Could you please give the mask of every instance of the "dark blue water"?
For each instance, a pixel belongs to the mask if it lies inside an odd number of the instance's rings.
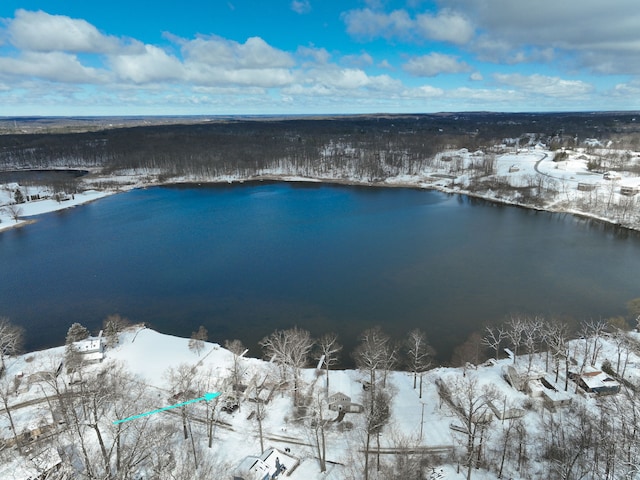
[[[164,332],[188,336],[202,324],[208,328],[210,339],[221,343],[226,339],[241,338],[255,356],[261,355],[255,342],[277,328],[304,327],[316,334],[336,330],[348,352],[353,348],[357,334],[376,323],[399,339],[416,326],[424,329],[443,360],[472,332],[516,312],[561,316],[582,320],[624,314],[626,301],[639,296],[640,237],[569,216],[528,211],[429,191],[284,184],[256,184],[243,186],[167,187],[133,191],[66,211],[40,216],[35,224],[0,234],[0,314],[25,327],[29,349],[61,344],[70,324],[76,321],[96,330],[108,314],[118,313],[136,322],[147,322]]]

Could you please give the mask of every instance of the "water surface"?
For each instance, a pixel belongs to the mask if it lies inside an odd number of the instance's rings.
[[[204,324],[215,342],[239,337],[258,356],[257,340],[277,328],[304,327],[316,334],[337,331],[348,352],[353,348],[357,334],[376,323],[399,339],[415,326],[424,329],[443,360],[470,333],[515,311],[587,319],[623,314],[625,301],[640,296],[637,277],[640,270],[640,236],[565,215],[528,211],[431,191],[265,183],[238,186],[166,187],[132,191],[69,210],[40,216],[37,223],[0,234],[0,262],[3,280],[0,284],[0,313],[27,328],[27,347],[36,348],[60,344],[73,321],[97,330],[106,315],[117,312],[136,322],[146,322],[164,332],[187,336]]]

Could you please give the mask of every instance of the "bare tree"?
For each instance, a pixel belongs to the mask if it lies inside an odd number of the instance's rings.
[[[369,387],[374,394],[376,386],[376,374],[377,370],[385,367],[388,355],[387,353],[389,346],[390,338],[382,330],[379,326],[365,330],[361,335],[361,341],[354,353],[356,364],[359,369],[367,371],[369,375]]]
[[[593,341],[593,346],[591,349],[591,357],[589,361],[591,365],[595,365],[599,354],[602,348],[601,339],[608,326],[605,320],[600,319],[598,320],[590,320],[584,323],[583,328],[583,333],[585,336]],[[587,355],[586,351],[584,355]]]
[[[568,336],[568,326],[565,322],[555,321],[547,324],[547,341],[551,351],[555,366],[555,381],[557,382],[559,378],[560,364],[561,359],[565,359],[565,392],[568,387],[568,373],[570,357],[569,355]]]
[[[270,335],[262,339],[260,343],[267,357],[275,360],[281,367],[281,372],[284,381],[285,379],[287,370],[291,370],[293,374],[293,388],[294,404],[298,405],[299,395],[300,370],[306,366],[308,361],[309,355],[313,346],[313,341],[309,332],[305,330],[296,327],[286,330],[277,330]]]
[[[527,376],[530,373],[532,364],[533,356],[536,352],[540,337],[540,331],[542,330],[543,322],[541,318],[537,316],[530,318],[524,318],[523,340],[523,344],[527,352],[528,357],[527,372]]]
[[[219,412],[218,408],[220,397],[219,396],[210,401],[202,402],[198,404],[199,409],[204,409],[205,413],[204,417],[208,441],[208,448],[211,449],[213,444],[214,430]],[[222,385],[215,375],[211,367],[207,371],[199,372],[196,381],[198,388],[198,394],[213,392],[221,393]]]
[[[506,329],[507,336],[510,340],[513,351],[514,358],[513,359],[514,365],[516,362],[519,351],[519,349],[523,342],[523,338],[526,327],[525,320],[520,316],[516,316],[512,315],[506,323],[507,331]]]
[[[10,404],[10,399],[15,396],[16,390],[16,386],[13,380],[8,378],[8,376],[2,376],[0,379],[0,400],[4,409],[3,413],[7,416],[15,444],[20,452],[22,448],[18,436],[17,431],[12,412],[12,408]]]
[[[326,390],[328,395],[329,387],[329,371],[331,366],[336,364],[340,361],[338,356],[343,347],[337,340],[338,336],[334,333],[328,333],[321,336],[318,342],[320,358],[325,367],[326,381]]]
[[[501,344],[503,340],[507,338],[507,333],[504,328],[489,326],[485,326],[486,333],[482,340],[483,344],[490,348],[490,349],[494,350],[496,360],[500,359],[499,358],[499,353]]]
[[[457,414],[460,418],[466,438],[466,454],[464,463],[467,467],[467,480],[470,480],[473,467],[478,464],[481,458],[484,437],[488,426],[494,417],[487,403],[496,396],[492,391],[485,388],[481,388],[476,377],[471,374],[456,381],[451,390],[451,401]]]
[[[433,353],[433,349],[429,345],[427,341],[426,334],[422,331],[418,329],[415,329],[410,332],[406,341],[408,360],[409,358],[409,366],[413,374],[413,388],[416,389],[417,379],[419,375],[420,381],[419,398],[422,398],[422,384],[423,372],[427,370],[431,365],[431,358]]]
[[[3,374],[5,369],[5,357],[15,355],[21,351],[23,343],[23,328],[14,325],[5,317],[0,317],[0,378]]]
[[[233,388],[234,392],[238,389],[241,383],[241,379],[243,372],[241,360],[247,349],[239,339],[225,340],[225,348],[231,352],[233,356],[233,361],[231,369]]]
[[[187,401],[198,396],[194,390],[197,367],[182,363],[176,367],[170,367],[165,374],[165,376],[170,386],[170,389],[173,394],[171,400],[177,402]],[[180,407],[183,429],[183,433],[185,441],[189,438],[188,427],[188,419],[191,409],[191,405]]]
[[[390,396],[384,391],[379,389],[375,391],[371,389],[365,395],[365,432],[366,436],[365,445],[365,453],[364,476],[365,480],[369,479],[369,463],[370,445],[372,437],[375,437],[377,441],[377,470],[380,470],[380,447],[379,436],[384,426],[388,423],[390,416]]]
[[[17,223],[20,219],[23,213],[23,211],[22,207],[21,207],[16,204],[10,204],[5,207],[4,206],[5,210],[10,217]]]
[[[208,331],[204,326],[200,326],[197,332],[192,332],[192,334],[188,344],[190,350],[194,352],[199,356],[205,347],[205,342],[208,338]]]

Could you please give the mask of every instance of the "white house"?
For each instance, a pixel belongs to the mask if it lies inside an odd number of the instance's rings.
[[[101,331],[98,337],[89,337],[86,339],[75,342],[73,342],[72,346],[74,350],[82,355],[82,361],[86,363],[100,363],[104,358],[104,339]]]
[[[232,475],[232,480],[263,480],[276,479],[282,476],[288,475],[299,465],[299,459],[288,453],[281,452],[275,448],[269,448],[259,456],[246,456],[234,471]]]

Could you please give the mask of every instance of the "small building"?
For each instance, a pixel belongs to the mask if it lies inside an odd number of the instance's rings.
[[[593,191],[597,189],[597,184],[580,182],[579,184],[578,182],[577,190],[582,191]]]
[[[584,372],[580,373],[570,372],[569,377],[581,387],[585,392],[601,394],[612,394],[620,392],[620,383],[603,372],[595,369],[587,368]]]
[[[640,186],[621,186],[620,188],[620,192],[622,195],[631,196],[635,195],[640,192]]]
[[[364,411],[364,407],[359,404],[351,402],[351,397],[341,392],[337,392],[328,397],[328,406],[329,410],[341,412],[354,413],[360,413]]]
[[[75,342],[72,345],[74,350],[81,355],[82,361],[85,363],[100,363],[104,358],[104,339],[101,331],[98,337],[90,337],[86,339]]]
[[[288,475],[299,465],[299,459],[288,452],[282,452],[274,448],[269,448],[259,456],[249,456],[245,457],[232,474],[232,480],[274,480],[283,476]]]

